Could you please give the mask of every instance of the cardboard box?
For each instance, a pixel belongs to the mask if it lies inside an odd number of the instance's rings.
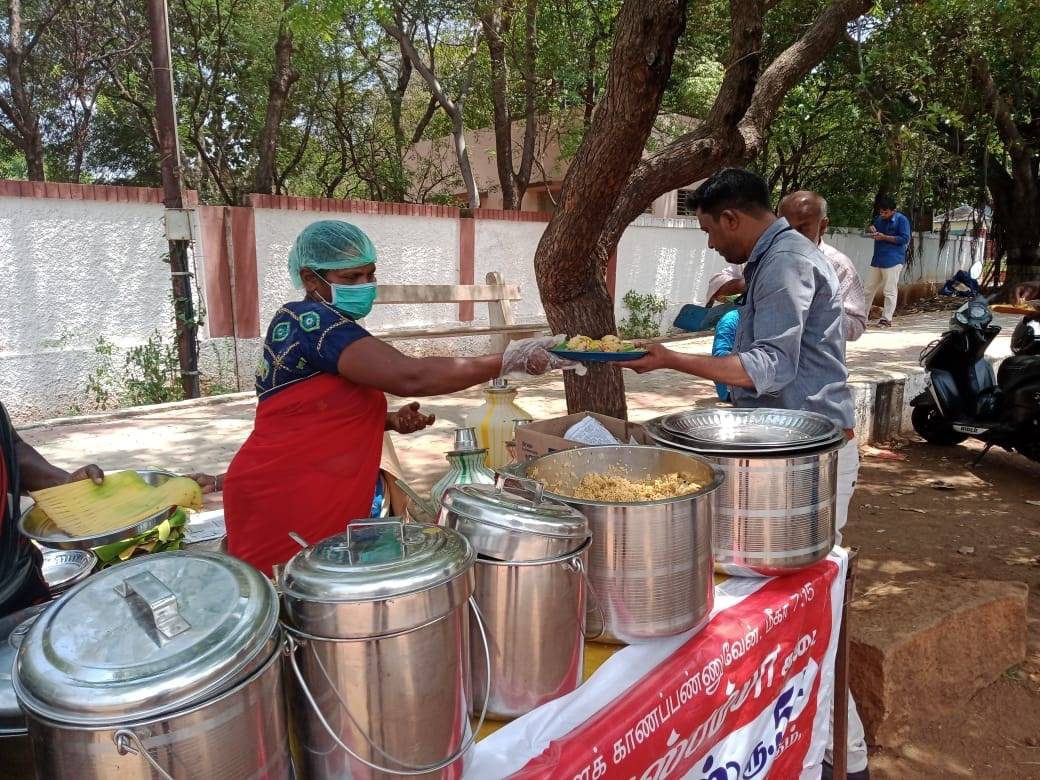
[[[516,429],[517,458],[523,463],[540,456],[553,452],[577,448],[585,445],[564,438],[565,431],[588,415],[597,420],[617,438],[626,443],[633,439],[640,444],[654,444],[640,425],[591,412],[582,412],[562,417],[529,423]]]

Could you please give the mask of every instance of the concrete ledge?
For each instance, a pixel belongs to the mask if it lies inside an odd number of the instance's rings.
[[[1026,607],[1028,588],[1025,583],[982,580],[975,581],[946,577],[897,585],[891,584],[874,587],[850,606],[850,682],[870,745],[897,746],[909,739],[914,724],[926,723],[953,714],[979,690],[997,680],[1009,668],[1024,661],[1026,650]]]
[[[66,425],[83,425],[98,422],[121,420],[167,412],[178,412],[200,407],[206,407],[252,399],[256,396],[255,391],[246,391],[152,405],[123,408],[77,416],[53,418],[33,423],[16,426],[17,430],[22,431],[51,428]]]

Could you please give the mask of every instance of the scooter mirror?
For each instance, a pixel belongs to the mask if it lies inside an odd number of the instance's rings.
[[[978,281],[982,275],[983,269],[983,265],[980,261],[976,261],[969,267],[969,274],[972,279]]]

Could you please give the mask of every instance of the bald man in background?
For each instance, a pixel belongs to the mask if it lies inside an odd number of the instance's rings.
[[[822,240],[829,225],[826,199],[812,191],[802,190],[787,195],[780,203],[778,215],[787,219],[791,226],[817,245],[837,274],[839,282],[839,292],[843,306],[846,341],[856,341],[866,329],[869,308],[865,298],[863,283],[851,260],[843,253]]]

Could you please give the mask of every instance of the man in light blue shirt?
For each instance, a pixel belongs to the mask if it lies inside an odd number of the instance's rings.
[[[884,295],[883,313],[878,325],[882,327],[890,327],[898,296],[898,283],[905,260],[906,250],[911,237],[910,223],[906,216],[896,210],[896,201],[890,197],[884,196],[878,199],[877,203],[879,214],[868,228],[867,233],[875,242],[870,275],[864,287],[865,297],[868,307],[872,304],[875,296],[879,289],[883,289]]]
[[[838,451],[838,495],[843,506],[836,506],[836,530],[843,526],[858,471],[858,452],[854,429],[854,410],[845,361],[845,332],[842,301],[837,273],[816,245],[772,212],[768,186],[759,175],[740,169],[722,169],[711,176],[696,190],[693,199],[701,229],[708,234],[708,245],[730,263],[743,264],[746,287],[731,355],[714,356],[677,353],[657,343],[647,344],[647,356],[623,364],[639,373],[664,368],[698,376],[729,387],[734,406],[804,410],[820,413],[841,425],[849,442]],[[867,754],[862,725],[850,696],[849,705],[848,777],[868,780]]]

